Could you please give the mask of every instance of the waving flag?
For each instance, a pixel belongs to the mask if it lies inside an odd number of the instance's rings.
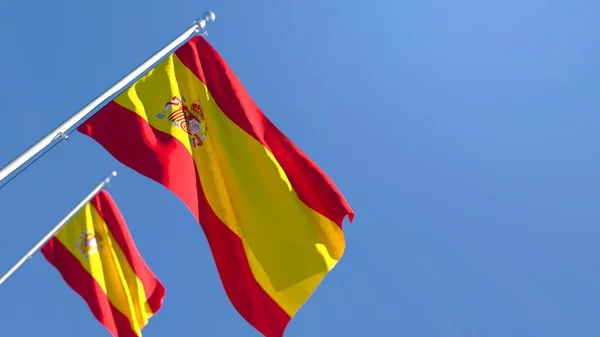
[[[228,65],[204,38],[196,36],[177,50],[83,124],[78,130],[94,139],[118,160],[141,174],[162,184],[178,196],[192,212],[204,230],[226,293],[237,311],[264,336],[281,337],[290,320],[316,289],[325,276],[341,258],[345,247],[342,223],[346,215],[352,220],[354,213],[330,178],[280,131],[258,108]]]
[[[113,200],[106,191],[102,191],[93,199],[41,249],[42,254],[59,272],[68,285],[86,301],[93,314],[114,337],[142,337],[141,331],[151,317],[161,308],[165,292],[165,288],[143,261],[131,237],[126,224]]]

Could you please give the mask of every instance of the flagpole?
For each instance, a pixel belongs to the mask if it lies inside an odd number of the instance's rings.
[[[36,244],[7,272],[0,278],[0,285],[1,285],[36,252],[57,233],[93,198],[109,183],[111,179],[117,175],[117,171],[112,171],[110,175],[108,176],[100,183],[83,199],[54,227]]]
[[[215,21],[215,14],[210,11],[206,11],[201,19],[196,20],[191,26],[156,53],[141,64],[136,68],[69,118],[64,122],[49,133],[0,170],[0,182],[9,176],[51,144],[56,140],[64,140],[68,138],[68,131],[80,122],[86,119],[89,114],[96,109],[106,104],[108,100],[114,96],[119,94],[131,83],[143,75],[162,59],[170,54],[174,50],[188,41],[197,34],[202,35],[207,35],[206,25]]]

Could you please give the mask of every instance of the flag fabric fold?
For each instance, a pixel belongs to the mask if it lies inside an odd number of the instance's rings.
[[[262,113],[225,61],[203,37],[196,36],[178,49],[80,126],[78,130],[96,141],[121,163],[168,188],[186,204],[202,227],[212,252],[219,275],[229,299],[241,316],[263,335],[270,337],[281,337],[290,320],[314,292],[325,276],[342,257],[345,247],[342,223],[345,217],[352,221],[354,213],[331,179]]]
[[[67,284],[83,298],[98,321],[115,337],[142,337],[141,331],[148,321],[162,306],[165,288],[142,259],[128,230],[127,225],[115,203],[107,191],[102,190],[53,237],[42,247],[41,252],[53,267],[57,269]]]

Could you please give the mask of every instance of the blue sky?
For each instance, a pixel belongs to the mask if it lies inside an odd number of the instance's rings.
[[[0,13],[0,95],[4,116],[0,142],[0,165],[4,165],[189,26],[208,9],[215,11],[218,20],[209,27],[209,40],[227,61],[265,113],[333,178],[356,212],[356,222],[345,226],[348,247],[342,260],[290,324],[285,337],[318,336],[417,336],[421,337],[596,336],[600,333],[600,256],[597,245],[600,229],[599,85],[600,80],[599,3],[595,1],[510,0],[493,2],[470,0],[440,1],[243,1],[136,0],[64,1],[4,1]],[[121,165],[90,139],[76,133],[0,190],[0,272],[4,272],[113,168],[120,173],[108,189],[120,207],[141,253],[168,290],[163,307],[144,330],[144,336],[258,336],[227,301],[202,231],[184,205],[169,190]],[[0,288],[0,329],[2,336],[109,336],[80,299],[39,253]]]

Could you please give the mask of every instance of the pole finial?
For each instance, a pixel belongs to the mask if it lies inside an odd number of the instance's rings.
[[[108,184],[112,178],[117,176],[117,172],[113,170],[110,174],[110,175],[105,178],[104,181],[105,184]]]
[[[215,21],[216,19],[215,13],[211,11],[207,11],[205,12],[204,13],[202,17],[207,23],[211,23]]]
[[[196,28],[196,32],[200,35],[207,36],[208,34],[206,27],[208,24],[213,23],[216,19],[215,13],[209,10],[204,12],[201,19],[197,19],[195,22],[198,26],[197,30]]]

